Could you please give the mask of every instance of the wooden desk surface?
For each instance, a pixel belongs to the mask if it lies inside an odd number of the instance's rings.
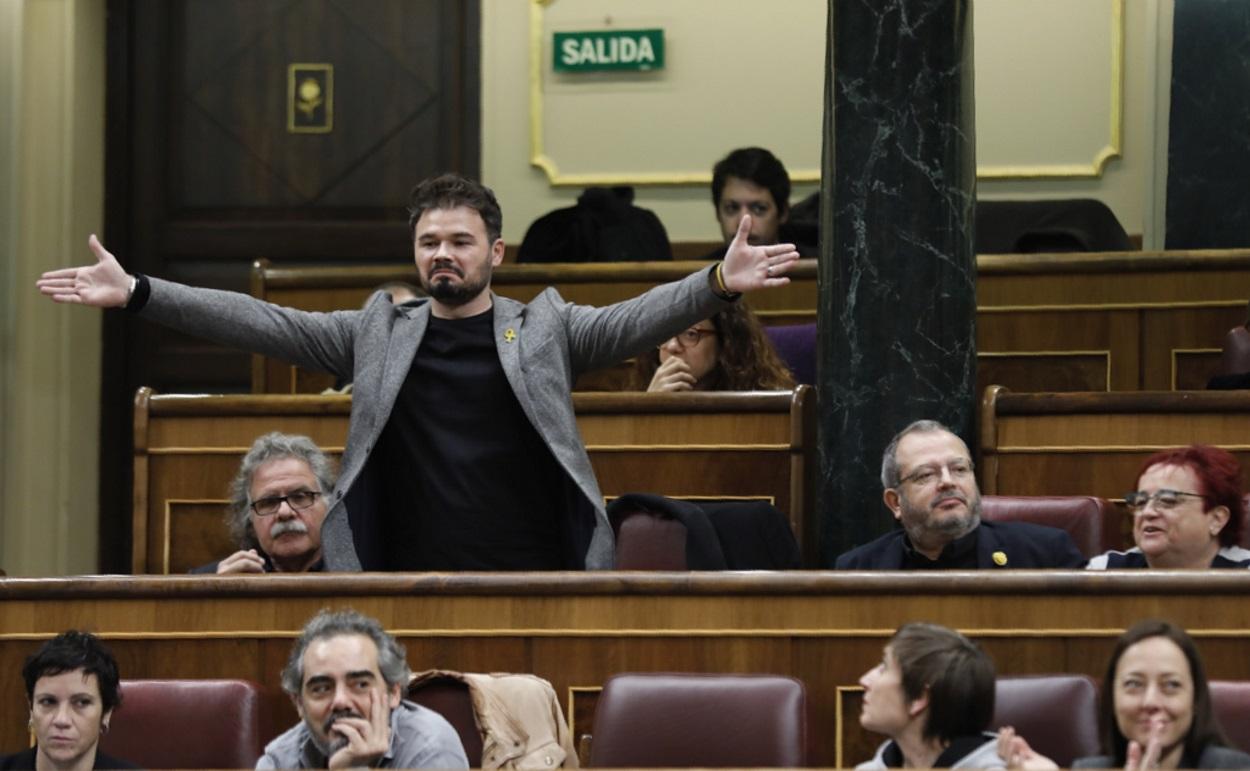
[[[958,628],[980,642],[994,658],[1000,674],[1075,672],[1099,677],[1116,635],[1140,618],[1164,617],[1183,625],[1196,638],[1212,679],[1250,679],[1250,571],[1088,573],[1080,571],[1007,571],[988,576],[983,573],[906,574],[813,572],[748,574],[636,573],[562,574],[429,574],[232,577],[85,577],[0,580],[0,715],[0,748],[25,747],[23,690],[19,663],[43,640],[69,627],[97,631],[114,650],[124,677],[243,677],[275,685],[292,640],[306,619],[322,607],[353,607],[378,619],[406,645],[413,668],[532,672],[550,680],[564,700],[577,732],[586,732],[598,688],[610,674],[626,671],[766,672],[793,675],[807,683],[811,732],[817,743],[813,766],[851,765],[865,759],[855,720],[858,677],[879,660],[882,646],[900,623],[926,619]],[[288,708],[281,717],[288,726],[295,718]]]

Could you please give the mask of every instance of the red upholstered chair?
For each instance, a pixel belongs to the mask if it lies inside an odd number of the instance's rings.
[[[408,689],[407,698],[442,715],[457,731],[471,768],[482,767],[483,740],[477,724],[472,701],[467,684],[452,677],[437,677],[430,680],[412,683]]]
[[[1221,374],[1232,375],[1250,372],[1250,331],[1243,325],[1239,325],[1229,330],[1224,338],[1221,361]]]
[[[653,674],[621,674],[608,679],[596,708],[589,763],[592,767],[801,767],[807,764],[807,743],[805,689],[801,682],[790,677],[761,675]]]
[[[1225,735],[1236,748],[1250,753],[1250,681],[1210,681],[1209,684],[1214,712],[1218,722]]]
[[[1014,727],[1019,735],[1025,738],[1033,749],[1051,758],[1062,768],[1069,768],[1074,758],[1100,754],[1097,690],[1093,680],[1084,675],[1044,675],[1017,677],[1000,677],[997,682],[995,711],[992,723],[994,730],[1007,725]]]
[[[1115,511],[1105,499],[1089,496],[983,496],[982,501],[982,516],[988,521],[1022,521],[1066,530],[1082,554],[1088,558],[1110,549],[1122,549],[1119,525]]]
[[[628,515],[622,520],[616,535],[616,570],[657,570],[680,571],[688,570],[686,551],[687,528],[676,520],[662,518],[647,512],[639,511]]]
[[[122,680],[121,685],[122,701],[112,717],[109,731],[100,741],[101,752],[152,769],[211,768],[253,768],[266,743],[276,736],[270,720],[273,695],[255,682],[239,680]]]

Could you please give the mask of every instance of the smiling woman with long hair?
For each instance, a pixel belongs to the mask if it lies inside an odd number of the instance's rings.
[[[1072,768],[1174,769],[1250,768],[1250,755],[1230,747],[1218,726],[1202,661],[1193,640],[1182,629],[1166,621],[1146,620],[1136,624],[1121,635],[1110,658],[1101,691],[1101,716],[1104,754],[1075,760]],[[1009,759],[1009,768],[1032,769],[1055,769],[1053,761],[1036,753],[1019,737],[1007,736],[1000,739],[1000,752]]]

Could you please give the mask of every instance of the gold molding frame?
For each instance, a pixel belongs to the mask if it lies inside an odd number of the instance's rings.
[[[1082,356],[1090,358],[1102,357],[1105,363],[1105,370],[1106,378],[1105,391],[1112,392],[1111,381],[1112,362],[1110,350],[1091,349],[1093,350],[1058,350],[1054,351],[1044,350],[1002,351],[977,351],[978,361],[982,358],[993,359],[1057,357],[1066,356]]]
[[[865,689],[861,686],[846,686],[838,685],[835,690],[835,724],[834,728],[835,750],[835,768],[846,768],[843,743],[843,732],[845,719],[844,696],[849,693],[862,693]]]
[[[172,508],[176,505],[207,505],[211,504],[220,505],[224,508],[230,504],[230,500],[222,499],[186,499],[168,498],[164,500],[162,559],[162,575],[170,575],[171,526],[172,522]]]
[[[1178,361],[1178,354],[1208,354],[1212,353],[1219,354],[1223,353],[1221,348],[1172,348],[1170,353],[1171,371],[1170,382],[1171,390],[1176,391],[1177,387]]]
[[[1122,142],[1124,99],[1125,0],[1109,0],[1111,7],[1110,107],[1109,141],[1095,156],[1089,165],[1075,164],[1056,164],[977,166],[977,179],[1017,179],[1096,178],[1101,177],[1108,162],[1122,156]]]
[[[711,172],[601,172],[572,174],[562,173],[555,160],[546,152],[543,139],[543,27],[545,8],[556,0],[531,0],[529,18],[530,163],[543,171],[551,187],[572,187],[630,185],[661,186],[707,186],[711,181]],[[1124,22],[1125,0],[1107,0],[1111,3],[1110,121],[1108,142],[1088,164],[1054,164],[978,166],[976,176],[980,180],[1027,179],[1084,179],[1101,177],[1108,162],[1122,156],[1122,141],[1124,86]],[[797,169],[790,172],[791,181],[797,183],[819,183],[821,176],[819,169]]]
[[[334,66],[328,63],[312,63],[294,62],[289,64],[287,76],[288,84],[286,112],[287,112],[287,132],[294,134],[321,134],[332,133],[334,122]],[[299,126],[295,125],[294,100],[298,87],[296,83],[297,73],[301,71],[319,71],[324,73],[326,78],[325,101],[325,121],[323,125],[313,126]]]

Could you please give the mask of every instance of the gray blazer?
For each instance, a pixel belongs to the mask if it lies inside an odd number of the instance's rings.
[[[348,437],[331,506],[321,532],[327,571],[378,569],[376,519],[372,516],[378,488],[377,464],[369,464],[372,451],[388,419],[427,326],[430,310],[427,300],[393,306],[383,293],[375,294],[361,310],[316,313],[281,307],[238,293],[192,287],[152,278],[150,298],[140,312],[141,316],[177,330],[351,380],[354,384]],[[580,373],[615,364],[714,314],[728,303],[711,292],[706,268],[683,279],[656,287],[635,298],[601,308],[566,303],[553,288],[546,289],[528,304],[494,295],[494,324],[501,365],[522,409],[584,500],[565,524],[588,569],[611,569],[613,562],[613,540],[602,497],[576,423],[570,388]]]

